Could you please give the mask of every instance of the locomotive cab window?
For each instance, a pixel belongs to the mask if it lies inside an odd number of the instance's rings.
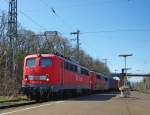
[[[27,60],[26,65],[27,67],[31,67],[35,66],[36,62],[36,59],[34,58],[30,58],[28,59]]]
[[[50,58],[41,58],[40,61],[40,66],[42,67],[46,67],[51,65],[52,61]]]

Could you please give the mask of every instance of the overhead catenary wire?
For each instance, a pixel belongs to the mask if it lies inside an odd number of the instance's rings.
[[[32,18],[30,17],[32,16],[30,16],[26,13],[20,10],[18,10],[20,14],[21,14],[25,17],[31,22],[39,28],[43,30],[43,31],[47,31],[47,29],[39,24],[37,21]],[[10,2],[8,1],[2,0],[4,1],[4,2],[8,4]],[[69,36],[69,33],[62,33],[64,34],[68,34]],[[57,16],[58,16],[58,15],[57,14]]]
[[[107,33],[122,32],[149,32],[150,30],[150,29],[116,29],[112,30],[105,30],[93,31],[81,32],[81,36],[83,34],[92,34]],[[20,13],[28,19],[35,25],[44,30],[48,30],[46,28],[42,26],[32,18],[26,13],[22,11],[19,11]],[[64,25],[68,25],[66,24],[65,23],[64,19],[63,21],[56,11],[54,7],[51,7],[46,3],[42,0],[40,0],[44,5],[50,9],[52,13],[60,19],[61,19],[61,20],[64,24]],[[2,0],[5,1],[7,3],[9,2],[6,0]]]
[[[105,33],[109,33],[122,32],[150,32],[150,29],[116,29],[112,30],[103,30],[93,31],[89,31],[85,32],[87,31],[80,33],[83,34],[92,34]]]
[[[63,19],[62,16],[60,16],[58,12],[57,12],[55,7],[51,5],[51,6],[47,4],[44,0],[39,0],[42,4],[43,2],[43,6],[44,5],[49,9],[48,13],[49,11],[60,20],[62,24],[66,26],[68,29],[72,30],[73,28],[74,27],[70,26],[70,24]]]
[[[97,3],[93,5],[95,5],[99,6],[101,3],[101,5],[108,4],[116,2],[118,3],[122,3],[128,1],[126,2],[130,2],[133,0],[100,0],[96,1],[90,0],[92,1],[85,1],[83,2],[82,0],[83,3],[76,2],[75,4],[67,5],[63,6],[65,5],[61,6],[62,5],[56,6],[55,7],[59,9],[59,8],[62,9],[67,8],[71,8],[84,7],[88,7],[92,5],[94,4],[92,3]],[[100,2],[100,4],[98,3],[96,2]],[[40,0],[42,1],[44,0]],[[46,3],[46,5],[47,5],[47,4]]]
[[[22,15],[29,19],[33,24],[37,26],[43,30],[48,30],[46,28],[42,26],[32,18],[28,15],[22,11],[19,11]]]
[[[42,26],[32,18],[27,14],[24,12],[20,10],[18,10],[19,12],[31,22],[35,25],[41,29],[46,31],[47,29],[46,28]],[[8,4],[9,2],[10,1],[4,0],[3,1]]]

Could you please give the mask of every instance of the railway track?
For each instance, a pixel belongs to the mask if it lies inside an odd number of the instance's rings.
[[[70,97],[66,96],[62,98],[51,99],[49,100],[35,101],[26,101],[28,100],[14,102],[6,103],[0,103],[0,110],[10,108],[23,106],[37,104],[48,102],[53,101],[51,102],[56,101],[60,101],[65,100],[72,99],[84,96],[87,96],[89,94],[84,95],[86,94],[82,95],[84,94],[81,95],[73,96]],[[98,92],[102,94],[105,93],[110,94],[114,93],[112,94],[118,94],[118,92],[114,91],[105,91],[103,92]],[[98,93],[94,93],[92,94],[96,94]]]
[[[5,109],[16,107],[24,106],[29,105],[38,104],[52,101],[58,101],[65,100],[73,98],[80,97],[81,95],[80,96],[66,97],[65,97],[62,99],[57,99],[59,98],[55,99],[48,100],[34,101],[26,101],[28,100],[24,101],[11,102],[9,103],[10,102],[6,103],[1,103],[0,106],[0,110]],[[83,95],[82,94],[82,96],[83,96]],[[85,96],[85,95],[84,94],[84,96]]]

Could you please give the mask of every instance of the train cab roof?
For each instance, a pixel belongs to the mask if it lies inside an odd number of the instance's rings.
[[[32,55],[27,55],[25,58],[25,59],[30,58],[45,57],[45,58],[48,57],[56,57],[56,55],[52,54],[30,54]]]

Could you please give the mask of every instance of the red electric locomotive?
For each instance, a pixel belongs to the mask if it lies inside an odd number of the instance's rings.
[[[96,92],[98,91],[102,91],[112,89],[118,89],[118,81],[113,79],[109,79],[104,76],[103,74],[92,71],[90,71],[86,68],[80,65],[74,61],[57,54],[58,55],[52,54],[36,54],[32,55],[29,55],[25,57],[24,61],[23,74],[22,87],[24,92],[28,97],[28,98],[32,100],[47,99],[53,97],[62,96],[67,94],[68,95],[85,93],[89,93],[92,91]]]
[[[35,54],[33,55],[29,55],[25,57],[24,61],[23,74],[22,87],[24,91],[24,92],[31,100],[33,99],[38,100],[36,99],[47,98],[51,97],[55,94],[62,94],[66,92],[77,93],[85,92],[89,92],[90,89],[91,91],[91,77],[88,69],[84,67],[83,67],[76,63],[68,59],[66,59],[60,56],[52,54]]]

